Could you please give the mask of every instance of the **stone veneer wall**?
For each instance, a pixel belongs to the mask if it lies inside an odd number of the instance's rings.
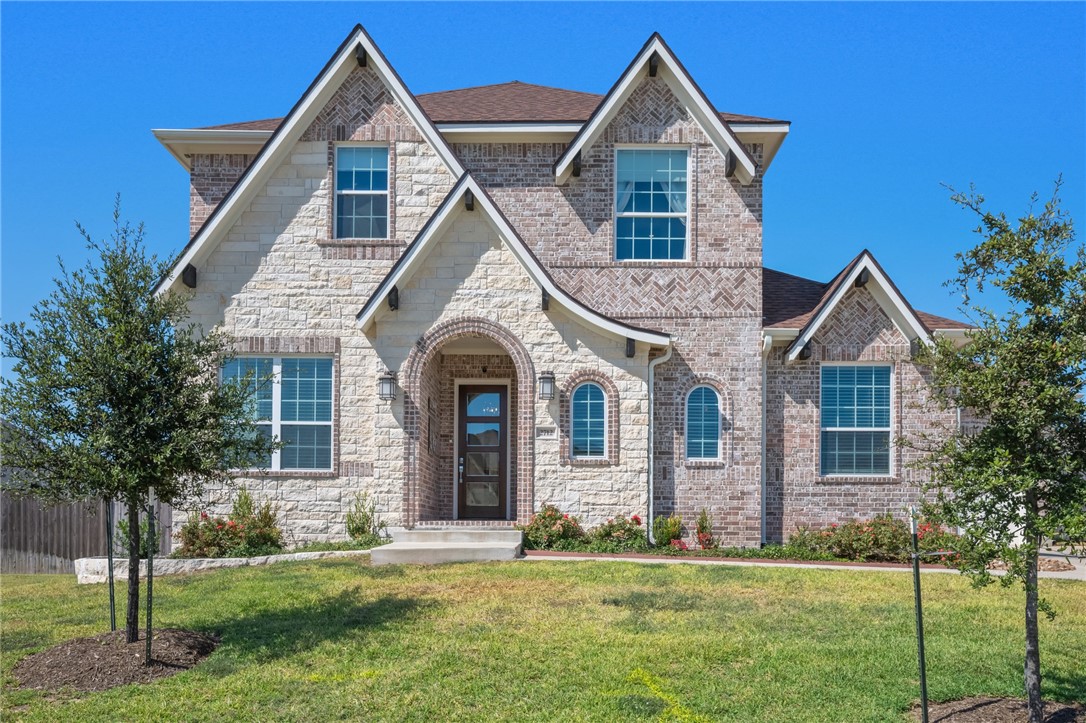
[[[656,370],[655,512],[659,514],[681,513],[692,535],[694,517],[703,506],[714,516],[716,536],[727,544],[758,545],[761,533],[760,467],[761,451],[761,265],[762,179],[760,175],[747,187],[725,177],[725,160],[662,79],[646,78],[583,158],[581,176],[555,187],[552,166],[565,146],[545,143],[455,144],[453,149],[482,183],[562,287],[601,313],[673,335],[675,354]],[[615,262],[614,257],[614,160],[616,146],[670,142],[688,147],[691,203],[689,260],[680,262]],[[727,419],[729,454],[718,464],[686,463],[681,454],[684,447],[684,398],[693,381],[708,376],[718,379],[729,396]],[[760,162],[762,149],[754,145],[750,151]]]
[[[345,537],[344,515],[355,492],[368,491],[389,524],[399,524],[403,500],[402,475],[403,456],[402,405],[377,400],[376,378],[388,365],[355,323],[356,314],[411,238],[419,231],[455,182],[431,147],[424,142],[388,94],[362,92],[363,86],[372,91],[375,77],[370,69],[356,69],[324,112],[294,147],[290,156],[252,200],[234,227],[199,268],[199,283],[189,308],[193,319],[207,329],[218,324],[237,337],[268,340],[302,337],[340,346],[335,372],[338,384],[336,468],[328,473],[302,476],[288,471],[238,479],[258,497],[277,500],[282,522],[295,542]],[[393,168],[394,228],[390,239],[330,241],[332,187],[330,149],[338,138],[388,141]],[[208,493],[214,509],[225,511],[230,503],[223,490]]]
[[[820,473],[820,362],[886,362],[893,363],[891,439],[919,440],[923,434],[953,427],[956,423],[953,413],[942,413],[925,408],[930,380],[929,370],[912,362],[909,341],[896,327],[865,288],[850,291],[812,340],[812,357],[808,360],[784,364],[785,345],[774,345],[767,361],[767,450],[766,533],[769,542],[784,542],[798,526],[822,526],[854,519],[865,519],[887,511],[903,518],[906,508],[918,501],[925,474],[909,465],[920,456],[916,449],[894,444],[890,477],[822,477]]]
[[[541,311],[539,290],[480,212],[467,212],[460,209],[448,234],[436,243],[409,282],[401,286],[399,311],[382,310],[377,317],[375,344],[392,368],[402,368],[417,341],[452,324],[465,328],[464,336],[486,337],[488,326],[500,330],[501,339],[489,338],[502,344],[508,339],[528,354],[529,376],[523,379],[519,368],[487,371],[515,381],[510,393],[531,401],[529,410],[512,405],[510,427],[519,430],[515,458],[523,460],[528,454],[534,480],[516,480],[517,491],[531,483],[532,498],[516,500],[516,518],[522,521],[542,504],[551,502],[583,517],[592,526],[618,514],[643,514],[647,506],[647,347],[639,345],[634,358],[625,358],[625,340],[602,335],[552,305],[552,311]],[[560,381],[586,369],[607,377],[619,392],[622,435],[618,440],[617,462],[606,466],[581,467],[564,464],[560,455],[559,400],[540,401],[535,392],[535,375],[542,370],[553,370]],[[449,375],[475,374],[470,365],[479,363],[473,358],[454,360],[455,355],[444,356]],[[418,398],[396,403],[399,408],[412,403],[419,411],[426,409],[425,391]],[[405,397],[410,393],[411,380],[401,379],[406,386]]]

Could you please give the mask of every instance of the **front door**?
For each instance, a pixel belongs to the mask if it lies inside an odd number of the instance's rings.
[[[488,385],[459,386],[459,402],[457,475],[458,517],[462,519],[506,519],[508,406],[508,390],[506,386]]]

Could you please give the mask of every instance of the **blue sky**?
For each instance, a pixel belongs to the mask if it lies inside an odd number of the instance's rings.
[[[975,244],[974,219],[951,204],[944,183],[965,189],[973,181],[994,207],[1017,217],[1035,190],[1047,199],[1057,175],[1063,173],[1065,206],[1081,224],[1086,216],[1086,3],[932,3],[499,4],[29,3],[0,3],[0,233],[2,237],[2,316],[5,321],[26,319],[32,304],[49,293],[58,255],[73,267],[87,258],[73,221],[80,220],[97,238],[108,235],[114,195],[121,193],[126,218],[145,221],[151,250],[169,257],[188,241],[188,179],[184,170],[150,134],[150,129],[192,127],[284,115],[356,22],[362,22],[414,93],[516,80],[605,93],[652,31],[659,31],[720,110],[792,120],[792,131],[765,178],[764,253],[766,266],[826,281],[862,248],[870,248],[916,308],[954,317],[956,302],[940,284],[954,273],[953,253]]]

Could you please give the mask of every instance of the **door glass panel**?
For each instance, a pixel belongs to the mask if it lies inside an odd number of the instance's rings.
[[[496,421],[495,422],[477,423],[467,423],[466,440],[467,446],[494,446],[499,444],[500,438],[500,422]]]
[[[499,453],[495,452],[468,452],[466,456],[466,466],[465,471],[467,475],[491,477],[499,475]]]
[[[489,481],[483,482],[473,481],[465,483],[466,491],[466,504],[472,507],[496,507],[499,503],[498,489],[499,481]]]
[[[500,398],[500,393],[494,392],[489,392],[485,393],[467,393],[466,417],[498,417],[501,411]]]

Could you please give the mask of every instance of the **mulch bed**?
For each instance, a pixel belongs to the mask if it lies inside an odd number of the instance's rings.
[[[1074,570],[1075,566],[1071,564],[1065,559],[1048,557],[1041,557],[1038,562],[1038,569],[1047,572],[1061,572]],[[990,564],[988,569],[999,570],[1003,570],[1007,568],[1005,563],[1000,561]]]
[[[152,665],[144,666],[146,639],[142,629],[138,643],[126,643],[123,630],[86,638],[74,639],[22,659],[12,671],[21,688],[55,691],[65,689],[79,691],[100,691],[127,684],[148,682],[173,675],[193,667],[217,647],[219,640],[206,634],[178,629],[155,630],[152,640]]]
[[[1025,700],[1009,698],[975,697],[938,704],[929,704],[929,723],[1023,723],[1029,719]],[[1049,701],[1045,701],[1045,723],[1086,723],[1086,704],[1065,704]],[[916,720],[921,720],[920,706],[916,706],[912,712]]]

